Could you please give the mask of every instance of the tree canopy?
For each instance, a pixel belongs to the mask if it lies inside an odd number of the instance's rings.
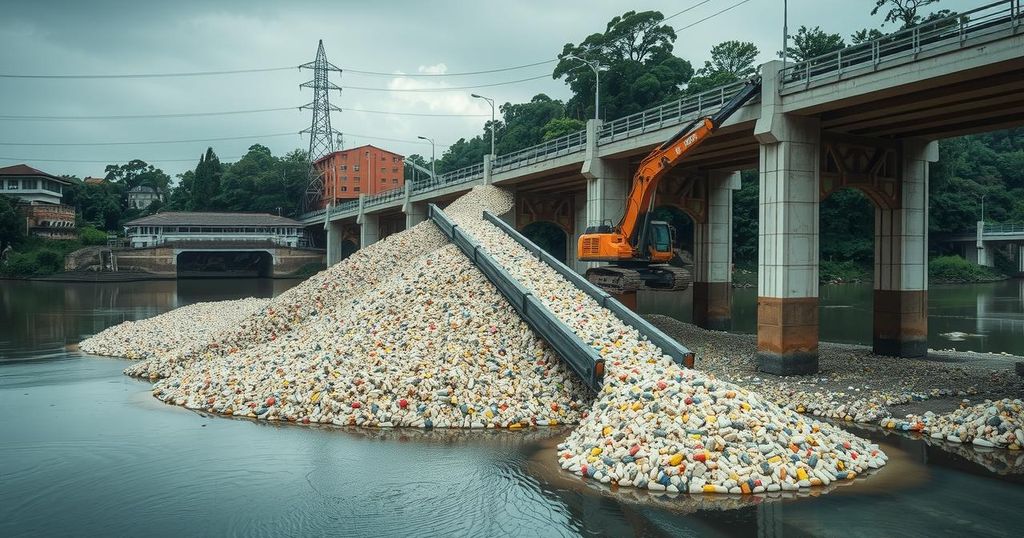
[[[596,75],[583,61],[595,63],[604,70],[599,77],[601,89],[600,118],[614,118],[640,111],[679,94],[682,86],[694,75],[691,63],[673,55],[673,42],[677,37],[670,25],[663,24],[664,15],[657,11],[628,11],[622,15],[614,17],[607,24],[604,32],[591,34],[578,44],[568,43],[564,46],[552,74],[555,79],[564,78],[574,96],[565,104],[570,117],[581,120],[594,117]]]
[[[793,37],[793,46],[787,46],[785,56],[797,62],[801,62],[846,47],[844,39],[838,34],[824,32],[820,27],[809,28],[801,25],[797,33]],[[780,51],[778,56],[782,57],[784,53]]]

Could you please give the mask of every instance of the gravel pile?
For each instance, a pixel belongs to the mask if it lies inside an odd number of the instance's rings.
[[[868,469],[883,466],[888,458],[876,446],[837,427],[807,419],[739,387],[694,370],[682,370],[667,355],[528,252],[492,224],[461,211],[452,218],[478,240],[517,279],[574,332],[606,358],[605,385],[591,411],[558,448],[562,469],[606,483],[672,492],[754,493],[797,490],[853,478]],[[493,187],[481,187],[458,201],[475,204],[510,194]]]
[[[182,318],[183,323],[174,325],[174,329],[187,337],[192,334],[199,343],[191,347],[155,355],[126,369],[126,375],[151,379],[159,379],[171,376],[190,363],[210,360],[280,338],[306,323],[318,318],[322,312],[338,309],[369,292],[397,271],[401,271],[420,256],[433,251],[446,244],[445,238],[431,222],[423,222],[401,233],[392,235],[353,254],[345,260],[317,274],[273,299],[259,311],[240,319],[221,330],[208,334],[194,334],[187,318]]]
[[[166,402],[215,413],[262,419],[355,426],[463,427],[467,428],[522,427],[576,423],[589,402],[585,388],[542,341],[533,334],[487,280],[456,247],[450,245],[416,259],[408,268],[373,287],[371,292],[333,308],[323,308],[313,320],[272,341],[203,361],[196,361],[154,386],[154,396]]]
[[[246,298],[241,300],[197,303],[177,308],[158,316],[137,321],[127,321],[109,328],[81,342],[78,347],[84,352],[99,355],[120,357],[134,360],[154,358],[195,348],[210,340],[216,335],[233,328],[241,322],[267,306],[269,299]]]
[[[879,422],[883,427],[908,431],[918,431],[931,437],[955,443],[970,443],[980,447],[1007,448],[1011,450],[1020,450],[1024,445],[1024,416],[1022,412],[1024,400],[1007,398],[995,401],[987,400],[983,403],[971,406],[965,403],[958,409],[948,413],[937,414],[930,411],[920,415],[907,415],[904,419],[890,418],[883,419]]]

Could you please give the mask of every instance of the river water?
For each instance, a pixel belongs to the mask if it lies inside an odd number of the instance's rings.
[[[928,293],[929,305],[928,311],[929,347],[942,350],[975,351],[1024,355],[1024,279],[1012,279],[993,283],[931,286]],[[820,339],[824,341],[870,345],[872,337],[873,309],[873,286],[868,284],[824,285],[820,287]],[[691,289],[679,292],[641,292],[638,296],[638,308],[645,313],[664,314],[686,322],[692,321]],[[739,288],[734,290],[732,331],[752,334],[756,332],[757,288]]]
[[[276,295],[295,282],[246,279],[108,284],[0,282],[0,536],[160,536],[251,535],[425,536],[430,535],[515,536],[722,536],[745,535],[875,536],[896,533],[907,536],[1021,536],[1024,518],[1024,455],[1003,451],[950,453],[921,441],[866,430],[858,433],[876,438],[891,457],[890,465],[872,475],[821,495],[787,498],[678,497],[673,499],[595,487],[558,471],[552,449],[566,430],[522,432],[425,432],[402,430],[346,430],[283,426],[205,416],[160,403],[149,395],[148,383],[120,375],[125,361],[89,356],[64,347],[115,323],[143,318],[195,301]]]

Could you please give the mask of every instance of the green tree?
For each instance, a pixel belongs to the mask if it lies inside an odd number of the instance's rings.
[[[149,186],[165,197],[169,192],[170,177],[160,169],[138,159],[134,159],[122,165],[112,164],[105,167],[107,181],[122,185],[125,192],[137,186]]]
[[[883,9],[885,13],[884,22],[900,24],[902,28],[908,28],[917,24],[922,21],[922,16],[918,14],[918,11],[925,6],[938,2],[940,0],[875,0],[875,6],[871,11],[871,15],[875,15]]]
[[[753,43],[736,41],[732,40],[720,43],[711,48],[711,60],[707,62],[687,84],[687,94],[693,94],[698,93],[751,76],[756,72],[755,60],[760,52]]]
[[[842,37],[838,34],[826,33],[817,26],[810,28],[801,25],[797,33],[793,37],[794,45],[786,47],[786,56],[797,62],[803,61],[844,48],[846,45]],[[778,56],[782,57],[784,53],[780,51]]]
[[[2,253],[9,247],[13,247],[21,243],[24,238],[25,232],[25,224],[24,219],[19,216],[15,205],[11,199],[4,195],[0,195],[0,253]]]
[[[862,29],[855,32],[851,35],[851,42],[854,44],[861,44],[881,37],[884,35],[879,29]]]
[[[211,146],[201,158],[194,172],[194,177],[191,192],[192,210],[201,211],[215,208],[215,198],[220,192],[220,183],[223,167]]]
[[[583,130],[586,125],[584,121],[566,117],[556,118],[551,120],[541,128],[542,138],[545,141],[557,138]]]
[[[692,65],[687,61],[673,55],[673,43],[677,37],[671,26],[662,23],[664,16],[658,11],[630,11],[611,19],[603,32],[591,34],[578,44],[567,43],[558,57],[559,61],[553,72],[553,78],[564,78],[574,96],[565,104],[570,116],[579,119],[594,117],[594,101],[596,78],[593,70],[574,57],[597,63],[606,71],[600,75],[601,93],[601,117],[612,118],[634,113],[679,95],[681,86],[693,75]]]

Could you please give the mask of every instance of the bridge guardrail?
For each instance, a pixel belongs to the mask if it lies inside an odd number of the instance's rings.
[[[799,84],[806,88],[816,82],[831,82],[843,78],[843,74],[865,68],[876,70],[883,62],[908,56],[916,57],[919,53],[955,43],[962,47],[966,45],[967,40],[1019,27],[1024,19],[1021,0],[1002,0],[886,35],[864,43],[854,45],[787,66],[780,71],[781,78],[780,91]]]
[[[484,219],[493,224],[557,272],[575,286],[597,301],[599,305],[610,310],[626,324],[632,327],[667,354],[679,365],[693,365],[695,353],[668,336],[617,300],[531,241],[501,219],[489,212],[483,211]]]
[[[510,170],[522,166],[581,151],[586,148],[586,130],[581,130],[508,154],[497,156],[493,164],[492,173],[500,171]]]
[[[429,204],[428,215],[438,227],[470,260],[478,268],[509,302],[521,317],[540,337],[544,339],[583,381],[595,392],[600,390],[604,373],[604,360],[594,348],[585,343],[563,323],[526,288],[506,271],[480,245],[473,237],[465,232],[434,204]]]
[[[364,207],[371,207],[384,204],[390,201],[402,198],[404,196],[405,188],[394,188],[365,197],[364,202]]]
[[[478,163],[443,174],[435,178],[429,178],[428,180],[417,182],[412,188],[412,193],[417,194],[433,190],[466,183],[483,178],[483,163]]]
[[[985,224],[983,228],[983,235],[994,234],[1024,234],[1024,224]]]
[[[598,134],[599,144],[605,144],[620,139],[682,123],[716,111],[741,89],[745,86],[746,81],[739,81],[680,99],[602,124]]]

